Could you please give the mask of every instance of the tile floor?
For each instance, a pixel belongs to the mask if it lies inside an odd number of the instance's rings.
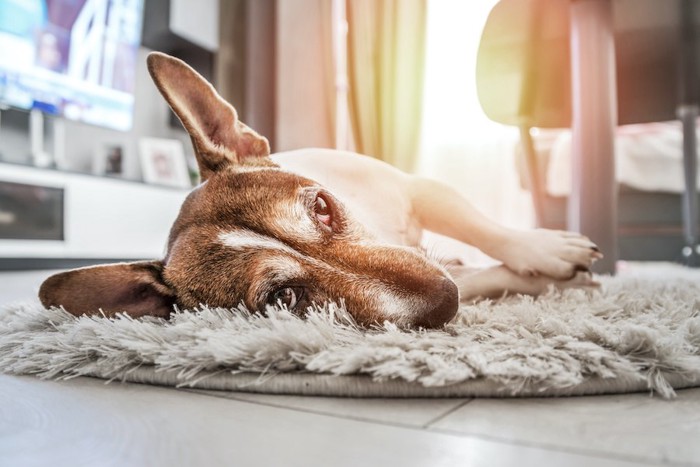
[[[261,395],[178,389],[133,384],[105,383],[99,379],[81,378],[60,382],[42,381],[35,378],[0,375],[0,466],[369,466],[437,466],[468,465],[539,466],[700,465],[700,389],[680,390],[677,399],[668,402],[645,394],[545,399],[351,399]],[[0,272],[0,305],[20,300],[32,300],[41,281],[49,272]]]

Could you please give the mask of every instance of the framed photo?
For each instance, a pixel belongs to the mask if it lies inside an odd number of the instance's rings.
[[[123,154],[123,146],[108,144],[103,146],[102,146],[95,151],[95,156],[93,159],[92,170],[93,174],[102,176],[121,177],[124,173],[123,163],[124,159]]]
[[[142,138],[139,142],[139,151],[144,181],[148,183],[184,188],[191,188],[191,183],[185,156],[183,146],[181,141],[172,139]]]

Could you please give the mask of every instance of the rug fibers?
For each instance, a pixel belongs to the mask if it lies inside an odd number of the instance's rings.
[[[686,278],[603,277],[601,291],[553,290],[538,298],[518,296],[463,305],[453,321],[440,330],[401,330],[388,323],[369,329],[359,328],[343,307],[330,304],[299,317],[283,309],[268,309],[266,316],[237,310],[203,308],[191,312],[179,311],[168,320],[144,318],[75,317],[60,309],[45,309],[37,303],[17,304],[0,309],[0,372],[54,379],[88,376],[192,387],[250,391],[357,396],[495,396],[562,395],[649,390],[667,398],[675,396],[674,388],[700,386],[700,281]]]

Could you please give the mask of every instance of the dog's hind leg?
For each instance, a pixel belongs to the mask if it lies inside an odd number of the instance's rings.
[[[499,298],[505,295],[513,294],[540,295],[551,288],[562,289],[574,287],[596,289],[600,284],[593,280],[590,272],[578,271],[573,278],[565,280],[558,280],[543,276],[535,277],[528,277],[515,273],[504,265],[483,269],[473,269],[460,266],[450,266],[446,268],[459,288],[460,302],[469,302],[477,299],[492,298]]]

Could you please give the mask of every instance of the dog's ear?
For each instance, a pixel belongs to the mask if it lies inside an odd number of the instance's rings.
[[[148,70],[157,87],[185,127],[192,139],[201,175],[203,181],[216,172],[231,166],[252,164],[275,166],[269,158],[270,150],[268,140],[239,121],[236,110],[219,96],[211,84],[183,61],[159,52],[151,52],[147,58]]]
[[[172,312],[175,301],[174,293],[162,280],[162,263],[158,261],[146,262],[123,263],[82,268],[56,274],[46,279],[40,287],[39,298],[45,307],[62,306],[74,316],[97,314],[102,310],[106,316],[113,316],[119,312],[125,312],[133,318],[148,315],[166,317]]]

